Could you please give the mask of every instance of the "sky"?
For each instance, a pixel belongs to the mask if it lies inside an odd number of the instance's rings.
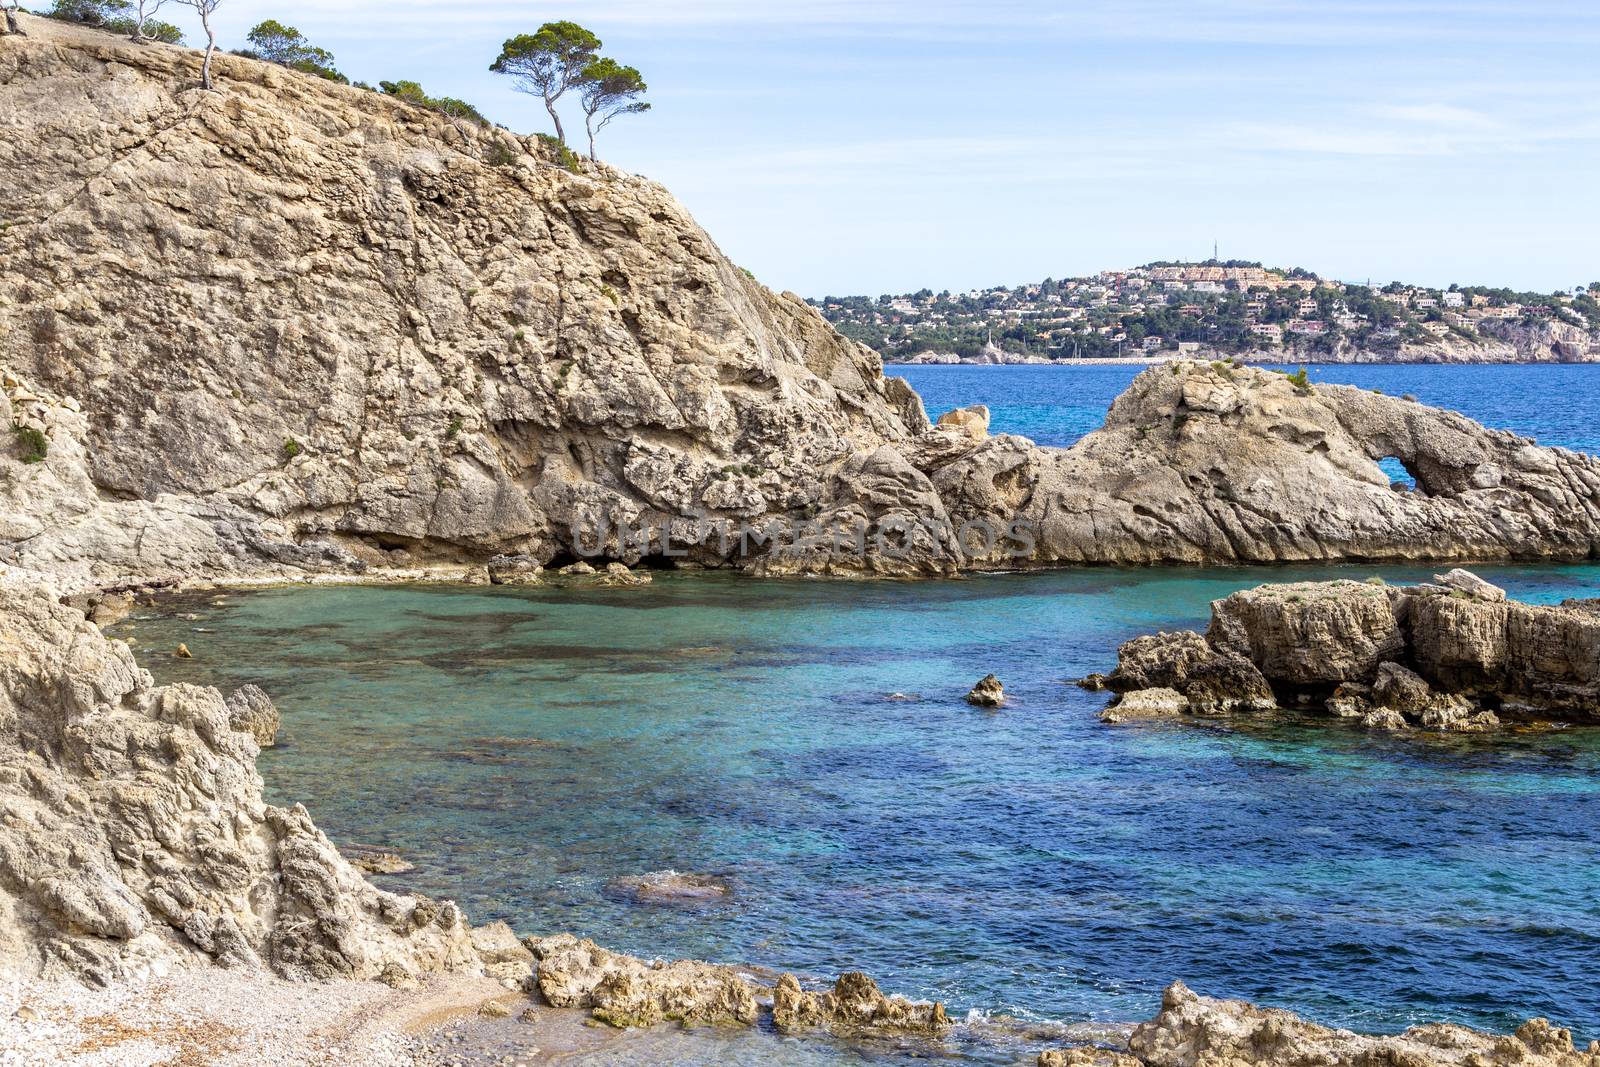
[[[222,47],[242,47],[249,27],[269,16],[297,27],[356,81],[417,79],[430,94],[461,97],[518,132],[550,131],[542,105],[487,70],[505,38],[559,18],[580,22],[604,40],[603,53],[640,69],[650,86],[651,112],[620,118],[602,133],[601,158],[667,185],[731,258],[772,287],[814,296],[973,288],[1082,275],[1162,259],[1234,258],[1301,266],[1344,281],[1485,284],[1544,291],[1600,280],[1600,5],[1590,0],[1056,0],[567,0],[221,0],[216,16]],[[169,4],[160,14],[201,39],[193,12]]]

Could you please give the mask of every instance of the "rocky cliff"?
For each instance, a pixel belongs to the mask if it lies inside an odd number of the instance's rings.
[[[1054,563],[1487,557],[1586,558],[1600,542],[1600,465],[1412,403],[1335,386],[1301,391],[1281,376],[1219,364],[1175,364],[1142,374],[1096,433],[1065,453],[956,426],[930,428],[917,396],[794,296],[772,294],[731,263],[660,186],[597,164],[564,165],[540,143],[236,56],[218,59],[219,94],[196,89],[197,53],[29,19],[30,37],[0,37],[0,165],[10,192],[0,242],[0,422],[17,428],[0,446],[0,562],[86,586],[143,579],[364,571],[436,563],[522,574],[581,556],[628,563],[748,567],[769,574],[923,575]],[[1393,455],[1417,472],[1418,492],[1395,492],[1375,461]]]
[[[574,525],[663,525],[703,509],[732,517],[796,511],[824,496],[830,472],[851,456],[926,428],[919,402],[862,347],[842,339],[796,297],[771,293],[729,262],[669,194],[651,182],[587,163],[570,173],[540,143],[234,56],[218,58],[221,94],[196,90],[197,54],[28,19],[29,38],[0,38],[0,164],[9,194],[0,247],[0,361],[11,368],[11,420],[38,424],[51,448],[41,470],[5,472],[13,496],[46,496],[67,506],[13,508],[5,539],[45,565],[91,557],[99,572],[163,570],[181,554],[211,567],[383,565],[396,550],[434,559],[482,559],[497,552],[562,553]],[[604,555],[627,556],[613,532]],[[118,531],[148,530],[139,543]]]
[[[183,685],[156,687],[124,643],[109,641],[79,612],[61,605],[52,591],[0,578],[0,969],[67,976],[97,984],[189,962],[268,967],[290,978],[381,978],[393,982],[425,972],[474,969],[479,965],[464,922],[453,904],[377,890],[340,856],[301,807],[279,808],[263,804],[254,736],[230,723],[230,710],[217,690]]]

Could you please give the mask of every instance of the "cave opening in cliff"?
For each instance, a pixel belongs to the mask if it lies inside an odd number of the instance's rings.
[[[1377,460],[1379,468],[1390,478],[1391,487],[1397,491],[1426,493],[1426,489],[1421,478],[1413,466],[1397,456],[1390,455]]]

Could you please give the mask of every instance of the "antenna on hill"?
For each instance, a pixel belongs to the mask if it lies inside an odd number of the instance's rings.
[[[1213,258],[1212,256],[1213,263],[1220,263],[1219,249],[1219,245],[1216,239],[1214,237]]]

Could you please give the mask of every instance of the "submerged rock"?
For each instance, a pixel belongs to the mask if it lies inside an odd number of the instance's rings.
[[[1002,684],[995,675],[989,674],[977,682],[965,697],[966,702],[975,706],[992,708],[1002,706],[1005,698]]]
[[[352,865],[370,874],[391,875],[403,874],[415,870],[415,865],[411,863],[395,852],[375,847],[346,845],[339,850]]]
[[[671,869],[640,875],[617,877],[607,884],[608,891],[645,903],[699,905],[724,901],[731,896],[731,887],[722,880],[709,875],[680,872]]]

